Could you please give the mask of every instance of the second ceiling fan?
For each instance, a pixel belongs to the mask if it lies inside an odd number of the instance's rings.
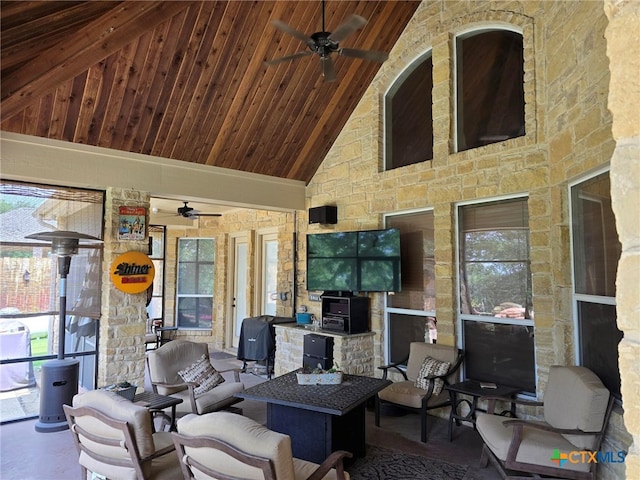
[[[371,50],[363,50],[348,48],[340,48],[339,43],[367,23],[366,19],[358,15],[352,14],[332,32],[327,32],[325,28],[325,1],[322,0],[322,30],[314,33],[309,36],[297,30],[280,20],[273,20],[273,25],[280,30],[291,35],[307,44],[309,50],[302,51],[294,54],[271,60],[265,61],[265,65],[272,65],[302,57],[316,54],[320,57],[322,72],[325,81],[336,81],[336,74],[331,54],[336,53],[343,56],[359,58],[380,63],[384,62],[388,57],[388,53]]]
[[[177,209],[178,215],[187,218],[193,218],[206,216],[215,217],[219,217],[223,215],[217,213],[201,213],[193,208],[188,206],[188,202],[184,201],[184,206]]]

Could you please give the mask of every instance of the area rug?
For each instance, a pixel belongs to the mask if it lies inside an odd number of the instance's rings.
[[[368,445],[366,456],[355,461],[347,470],[353,480],[463,480],[469,466],[451,464],[417,455],[408,454],[376,446]]]

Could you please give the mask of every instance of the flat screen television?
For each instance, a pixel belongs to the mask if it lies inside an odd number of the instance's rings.
[[[323,234],[307,234],[307,290],[312,291],[337,292],[399,292],[401,287],[400,256],[400,233],[398,229],[375,230],[325,233]]]

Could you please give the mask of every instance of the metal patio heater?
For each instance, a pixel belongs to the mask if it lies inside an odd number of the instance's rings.
[[[47,361],[43,363],[41,373],[41,382],[39,419],[34,427],[37,432],[55,432],[69,429],[63,409],[64,404],[71,405],[73,397],[78,393],[79,369],[79,361],[75,359],[65,359],[66,281],[70,268],[71,256],[77,254],[80,240],[96,242],[102,242],[98,238],[77,232],[71,231],[56,231],[52,232],[42,232],[29,235],[24,238],[51,242],[51,252],[58,257],[58,272],[60,277],[59,292],[59,339],[57,359]]]

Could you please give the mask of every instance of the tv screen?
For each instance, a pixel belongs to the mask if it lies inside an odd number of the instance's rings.
[[[377,230],[315,234],[307,234],[307,290],[313,291],[348,292],[383,292],[400,291],[400,233],[398,229]]]

